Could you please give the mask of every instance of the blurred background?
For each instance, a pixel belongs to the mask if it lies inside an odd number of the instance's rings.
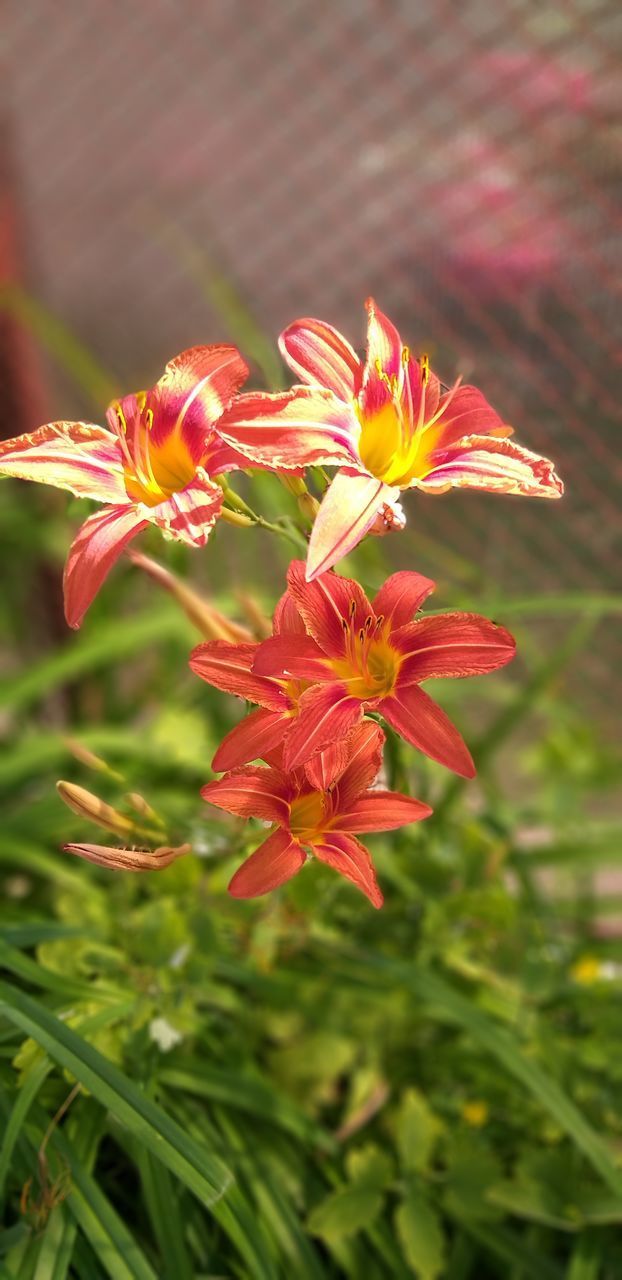
[[[478,385],[527,447],[554,460],[567,488],[560,504],[469,493],[406,498],[407,532],[365,544],[350,566],[373,588],[394,568],[414,567],[440,583],[431,607],[480,609],[517,632],[520,656],[507,673],[441,688],[438,695],[473,744],[480,780],[466,790],[420,758],[391,756],[392,779],[438,806],[430,832],[374,842],[388,905],[378,918],[321,870],[277,900],[247,907],[227,900],[224,886],[254,836],[219,826],[197,797],[216,744],[241,710],[190,677],[185,658],[200,636],[160,589],[128,561],[117,566],[76,636],[62,620],[61,574],[68,543],[89,508],[50,489],[8,481],[1,484],[0,781],[4,810],[0,857],[7,920],[0,959],[22,988],[32,989],[94,1047],[144,1086],[190,1135],[234,1166],[250,1215],[241,1245],[230,1225],[207,1226],[178,1167],[137,1152],[106,1094],[77,1100],[57,1151],[56,1190],[65,1201],[64,1165],[82,1169],[80,1184],[54,1218],[50,1186],[39,1188],[38,1219],[22,1192],[48,1124],[80,1071],[57,1047],[53,1074],[34,1021],[1,1033],[0,1106],[14,1124],[0,1152],[0,1200],[7,1176],[7,1272],[18,1279],[238,1275],[396,1275],[617,1280],[622,1261],[613,1226],[622,1220],[619,1039],[622,944],[618,716],[620,687],[619,212],[619,5],[607,0],[413,3],[408,0],[226,0],[67,5],[31,0],[7,11],[0,106],[0,434],[8,438],[55,418],[100,421],[112,395],[151,384],[172,355],[192,344],[233,339],[251,361],[253,385],[287,385],[274,343],[282,326],[302,314],[329,320],[361,348],[369,293],[450,384],[459,373]],[[96,831],[62,808],[53,786],[63,775],[123,806],[128,787],[158,801],[171,840],[191,839],[197,854],[147,881],[109,877],[59,854],[61,839],[98,839]],[[248,623],[237,589],[271,612],[292,548],[266,533],[221,527],[201,554],[144,535],[141,545],[229,613]],[[390,1219],[357,1236],[377,1202],[331,1208],[330,1195],[355,1184],[360,1132],[417,1184],[416,1236],[403,1203],[397,1256]],[[372,964],[374,949],[442,969],[460,996],[419,985],[412,1014],[404,971],[395,968],[390,1001]],[[253,480],[253,503],[268,517],[297,509],[273,476]],[[585,1110],[591,1129],[582,1125],[530,1068],[533,1060]],[[517,1070],[484,1027],[484,1013],[516,1037]],[[346,944],[371,957],[369,972],[341,961]],[[327,950],[343,991],[321,985]],[[171,1202],[176,1230],[163,1234],[158,1204]],[[110,983],[136,999],[115,1016]],[[133,1223],[119,1187],[143,1196]],[[98,1136],[73,1159],[90,1117]],[[346,1169],[325,1134],[354,1158]],[[340,1233],[341,1209],[357,1223]]]

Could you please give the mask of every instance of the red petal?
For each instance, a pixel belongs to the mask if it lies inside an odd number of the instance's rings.
[[[358,796],[372,785],[380,770],[385,735],[382,729],[374,721],[364,720],[352,730],[347,740],[349,755],[347,766],[339,778],[338,784],[339,812],[348,809]]]
[[[233,769],[256,759],[265,758],[281,743],[291,723],[291,718],[283,712],[266,710],[262,708],[247,715],[225,736],[213,758],[212,767],[217,772]]]
[[[170,498],[156,506],[149,508],[149,519],[176,539],[197,547],[204,546],[215,523],[220,514],[223,502],[222,489],[210,479],[203,469],[199,468],[191,482],[181,491],[172,494]]]
[[[271,768],[247,767],[228,773],[224,778],[210,782],[200,789],[203,800],[240,817],[255,817],[273,823],[287,825],[289,817],[289,800],[291,792],[285,774]]]
[[[563,483],[556,474],[552,462],[521,447],[509,439],[490,436],[471,435],[463,438],[448,451],[443,462],[437,465],[418,483],[418,487],[431,492],[449,487],[470,487],[494,492],[559,499],[563,493]]]
[[[356,461],[355,437],[359,429],[354,410],[346,406],[330,392],[314,387],[295,386],[288,391],[276,393],[251,392],[238,396],[218,424],[218,434],[234,448],[251,460],[276,470],[304,467],[311,464]]]
[[[233,877],[229,886],[229,893],[236,898],[253,898],[270,892],[296,875],[306,861],[306,856],[300,846],[286,830],[278,829],[246,860]]]
[[[407,625],[391,635],[391,642],[403,656],[397,681],[399,688],[431,678],[462,677],[480,675],[506,665],[515,655],[516,643],[506,629],[477,614],[457,612],[428,617]]]
[[[462,776],[469,778],[475,776],[475,768],[470,753],[458,731],[438,705],[417,684],[399,690],[394,696],[382,700],[379,709],[388,722],[402,737],[431,758],[451,769]]]
[[[353,835],[339,832],[330,832],[322,842],[311,846],[316,857],[330,866],[350,881],[365,894],[375,908],[380,908],[383,904],[383,896],[377,883],[375,872],[369,852]]]
[[[358,833],[391,830],[429,817],[432,813],[430,806],[416,799],[395,792],[378,790],[362,795],[351,804],[346,812],[340,811],[337,822],[338,829]]]
[[[304,772],[309,783],[315,790],[326,791],[333,782],[343,773],[347,766],[350,758],[350,735],[336,743],[332,744],[320,752],[304,766]]]
[[[259,644],[252,669],[259,676],[280,679],[292,678],[313,681],[334,682],[335,675],[323,651],[309,635],[289,634],[273,636]]]
[[[345,651],[344,620],[353,625],[356,630],[364,627],[366,618],[373,612],[366,596],[359,584],[352,580],[330,572],[309,583],[306,579],[304,561],[291,561],[287,575],[290,592],[308,631],[329,657],[342,657]]]
[[[362,373],[361,362],[353,349],[344,337],[330,325],[314,319],[304,318],[291,323],[279,337],[279,347],[285,360],[297,376],[307,383],[316,384],[333,392],[342,400],[349,401],[356,395],[360,385]]]
[[[189,663],[191,670],[209,684],[226,692],[273,710],[282,711],[287,710],[287,700],[282,690],[274,681],[253,673],[253,663],[259,648],[259,643],[231,644],[225,641],[212,641],[198,645],[191,653]]]
[[[397,330],[390,320],[377,307],[372,297],[365,302],[368,315],[366,375],[371,369],[375,372],[378,363],[382,371],[390,377],[397,377],[400,373],[402,358],[402,343],[401,338]]]
[[[391,630],[396,629],[409,622],[428,596],[434,591],[437,583],[415,572],[403,570],[395,573],[388,578],[378,592],[373,601],[373,609],[376,616],[382,616],[391,622]]]
[[[109,572],[128,542],[147,526],[148,521],[142,518],[134,504],[120,507],[107,507],[91,516],[81,527],[70,548],[65,568],[63,581],[64,591],[65,614],[68,624],[73,628],[79,627],[85,613]]]
[[[293,721],[285,742],[284,753],[284,766],[289,771],[302,765],[320,750],[344,737],[362,715],[362,705],[360,700],[350,697],[342,683],[326,686],[316,686],[307,690],[300,699],[298,706],[298,716]]]
[[[329,569],[357,546],[374,522],[380,510],[399,496],[399,489],[389,487],[377,478],[350,468],[342,468],[335,476],[323,499],[311,534],[307,562],[307,579],[312,580]]]
[[[274,614],[273,627],[275,635],[285,634],[306,635],[306,627],[288,590],[281,597],[277,604]]]
[[[128,503],[121,453],[116,437],[109,431],[97,425],[61,421],[48,424],[31,433],[9,440],[0,442],[0,474],[47,484],[70,491],[77,496],[115,505]]]
[[[503,421],[497,411],[492,407],[478,388],[470,385],[461,385],[455,390],[450,390],[443,395],[439,403],[437,421],[429,427],[429,431],[434,433],[435,441],[433,458],[460,441],[462,437],[476,433],[483,436],[496,431],[504,426]]]
[[[182,352],[167,364],[164,374],[147,394],[146,407],[153,411],[153,424],[151,430],[151,441],[155,448],[161,445],[173,431],[178,431],[196,463],[201,460],[214,423],[229,405],[235,393],[248,377],[248,368],[236,347],[232,345],[195,346]]]

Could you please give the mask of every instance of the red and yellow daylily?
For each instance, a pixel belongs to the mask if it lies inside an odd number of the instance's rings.
[[[300,695],[284,743],[284,767],[290,769],[298,768],[326,746],[343,738],[369,711],[377,712],[405,739],[428,756],[467,778],[474,776],[475,766],[462,737],[440,708],[420,686],[429,678],[474,676],[498,669],[514,658],[515,640],[504,628],[475,613],[456,612],[411,619],[435,586],[431,580],[411,571],[401,571],[388,578],[371,603],[358,583],[331,572],[307,582],[303,561],[291,562],[287,577],[289,594],[306,628],[306,634],[277,635],[260,643],[252,666],[255,676],[307,682],[308,686]]]
[[[307,686],[307,682],[256,675],[252,670],[259,648],[259,642],[232,643],[218,640],[198,644],[190,655],[189,665],[194,673],[211,685],[257,705],[258,709],[241,720],[222,740],[212,762],[212,767],[217,771],[231,770],[263,756],[281,744],[297,712],[299,698]],[[287,591],[275,608],[273,625],[274,637],[281,637],[286,645],[289,638],[306,637],[305,625]]]
[[[238,769],[201,788],[203,799],[241,818],[255,817],[275,825],[266,839],[240,867],[229,884],[229,892],[236,898],[251,898],[264,895],[295,876],[306,862],[308,852],[354,883],[377,909],[384,903],[368,849],[355,837],[361,833],[391,830],[427,817],[433,812],[426,804],[397,792],[371,789],[380,768],[384,735],[380,727],[369,720],[358,726],[346,741],[326,750],[301,769],[286,772],[279,763]]]
[[[303,383],[282,394],[254,393],[240,395],[217,426],[223,438],[254,461],[284,469],[319,463],[340,467],[323,500],[311,535],[306,574],[311,581],[351,551],[376,522],[380,513],[393,510],[401,492],[414,487],[435,495],[459,487],[552,498],[560,497],[564,489],[551,462],[511,442],[512,428],[506,425],[477,388],[457,383],[445,391],[425,358],[414,359],[392,322],[368,299],[367,359],[363,363],[345,338],[327,323],[307,318],[295,321],[280,335],[279,346],[286,361]]]
[[[29,434],[0,443],[0,474],[44,483],[105,504],[104,509],[86,519],[70,549],[64,575],[65,614],[70,626],[77,627],[108,573],[127,543],[150,523],[158,525],[167,535],[195,546],[204,546],[223,505],[223,493],[211,477],[246,463],[214,432],[214,425],[248,375],[247,367],[234,345],[197,346],[181,353],[167,365],[163,376],[150,391],[129,395],[112,403],[107,412],[108,428],[88,423],[62,421],[50,423]]]

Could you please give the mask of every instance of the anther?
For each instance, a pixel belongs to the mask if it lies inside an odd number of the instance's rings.
[[[344,632],[346,635],[349,631],[349,625],[348,621],[344,618],[342,618],[341,621]]]
[[[356,603],[353,599],[350,604],[350,618],[353,619],[356,612]]]
[[[152,409],[147,409],[145,416],[147,429],[151,430],[153,425],[154,415]]]
[[[430,368],[429,363],[429,355],[423,354],[420,360],[420,364],[422,385],[425,387],[429,379]]]
[[[382,614],[377,617],[376,622],[376,628],[378,631],[384,622],[384,614],[383,616]]]
[[[373,625],[373,618],[371,614],[365,619],[365,628],[368,633]]]

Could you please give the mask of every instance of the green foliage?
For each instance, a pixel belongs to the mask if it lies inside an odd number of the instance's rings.
[[[605,878],[620,869],[620,823],[612,796],[621,771],[615,753],[574,710],[569,661],[589,641],[594,620],[620,609],[619,599],[578,597],[491,603],[491,613],[515,626],[529,672],[509,670],[469,688],[442,687],[440,701],[461,700],[458,717],[475,749],[479,778],[466,788],[398,742],[388,752],[389,783],[431,800],[436,816],[415,829],[370,838],[387,904],[376,914],[349,884],[313,862],[284,890],[256,903],[233,902],[225,893],[230,874],[257,842],[260,827],[231,820],[204,805],[198,794],[216,744],[238,714],[234,701],[199,683],[187,670],[190,624],[134,570],[120,567],[77,637],[41,626],[34,644],[25,620],[37,607],[38,571],[58,571],[69,535],[64,506],[4,485],[0,529],[21,559],[9,557],[0,617],[9,662],[2,684],[0,885],[4,906],[0,938],[0,1280],[205,1280],[209,1277],[466,1280],[615,1280],[622,1272],[622,1069],[619,1052],[622,942],[608,926],[622,899]],[[61,805],[53,784],[58,776],[73,780],[128,814],[131,794],[145,795],[172,843],[192,842],[194,853],[151,876],[118,876],[73,860],[58,846],[99,835]],[[274,561],[264,567],[266,530],[234,531],[234,564],[215,553],[209,567],[213,602],[235,614],[232,576],[244,587],[258,576],[263,605],[280,591],[287,550],[275,539]],[[424,544],[418,569],[462,584],[438,604],[476,606],[485,586],[453,556]],[[542,660],[535,639],[536,620],[567,617],[565,642]],[[378,545],[360,551],[361,575],[375,585],[386,570]],[[159,543],[157,552],[181,573],[198,574],[197,561]],[[67,737],[107,762],[95,774]],[[100,385],[82,363],[82,388]]]

